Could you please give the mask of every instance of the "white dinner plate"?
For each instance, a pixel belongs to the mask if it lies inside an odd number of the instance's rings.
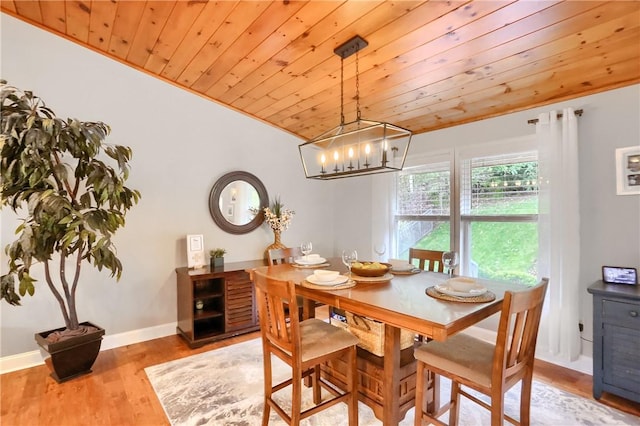
[[[391,269],[392,271],[405,272],[409,272],[417,268],[412,264],[407,263],[406,265],[392,265]]]
[[[295,258],[295,263],[302,265],[314,265],[321,264],[327,261],[326,260],[326,259],[321,257],[310,259],[306,259],[304,257],[296,259]]]
[[[485,287],[478,285],[472,289],[468,292],[462,292],[453,290],[449,286],[445,284],[446,285],[435,285],[436,290],[444,294],[452,296],[461,297],[474,297],[479,296],[486,293],[487,289]]]
[[[343,275],[339,275],[335,280],[327,281],[322,281],[317,279],[314,274],[311,274],[305,279],[309,282],[316,285],[329,286],[333,286],[345,283],[348,279],[348,277]]]

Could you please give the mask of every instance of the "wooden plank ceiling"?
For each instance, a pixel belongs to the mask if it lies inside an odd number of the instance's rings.
[[[309,140],[340,123],[341,61],[333,49],[357,34],[370,44],[359,53],[359,89],[362,118],[390,122],[420,133],[520,110],[640,82],[640,1],[197,1],[104,1],[1,0],[2,11],[175,85]],[[356,119],[356,54],[344,60],[344,114],[347,122]]]

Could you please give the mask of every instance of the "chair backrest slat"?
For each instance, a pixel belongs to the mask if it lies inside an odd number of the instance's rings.
[[[289,312],[298,312],[298,304],[295,295],[295,284],[291,281],[276,280],[268,277],[258,271],[254,271],[253,276],[257,300],[260,325],[263,331],[262,335],[270,343],[290,353],[295,357],[300,344],[299,339],[299,320],[297,315],[290,315]],[[289,309],[284,308],[289,305]]]
[[[409,253],[409,263],[413,263],[414,259],[419,261],[419,268],[427,271],[442,272],[444,271],[444,266],[442,260],[442,256],[444,252],[440,251],[422,249],[414,248],[410,248]]]
[[[273,265],[287,263],[293,263],[295,259],[303,255],[302,251],[300,247],[289,247],[291,248],[273,249],[268,250],[268,261],[269,265]]]
[[[501,383],[506,379],[516,374],[521,375],[525,374],[527,369],[532,369],[535,352],[536,343],[542,308],[548,284],[548,278],[543,278],[539,284],[527,290],[514,292],[508,290],[505,294],[496,343],[493,365],[492,383]]]

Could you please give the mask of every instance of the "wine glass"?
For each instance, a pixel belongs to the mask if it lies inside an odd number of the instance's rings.
[[[374,252],[378,255],[379,259],[379,260],[383,260],[382,257],[385,254],[386,250],[386,245],[383,243],[378,243],[374,245]]]
[[[349,278],[351,278],[351,267],[352,263],[356,261],[358,256],[357,251],[355,250],[343,250],[342,255],[342,261],[344,265],[348,267],[349,271]]]
[[[450,278],[453,277],[453,271],[458,264],[459,258],[457,252],[453,251],[448,251],[443,253],[442,258],[443,263],[446,267],[448,271]]]
[[[305,256],[305,260],[307,260],[308,254],[310,254],[312,251],[312,243],[310,242],[303,242],[301,245],[301,250],[302,252]]]

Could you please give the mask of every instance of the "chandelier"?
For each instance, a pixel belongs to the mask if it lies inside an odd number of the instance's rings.
[[[412,135],[411,131],[389,123],[361,119],[359,89],[358,52],[369,44],[361,36],[356,36],[335,49],[334,53],[341,57],[341,98],[340,125],[300,145],[299,149],[306,177],[324,180],[354,176],[367,175],[402,170]],[[344,59],[356,53],[356,120],[345,124],[344,111]]]

